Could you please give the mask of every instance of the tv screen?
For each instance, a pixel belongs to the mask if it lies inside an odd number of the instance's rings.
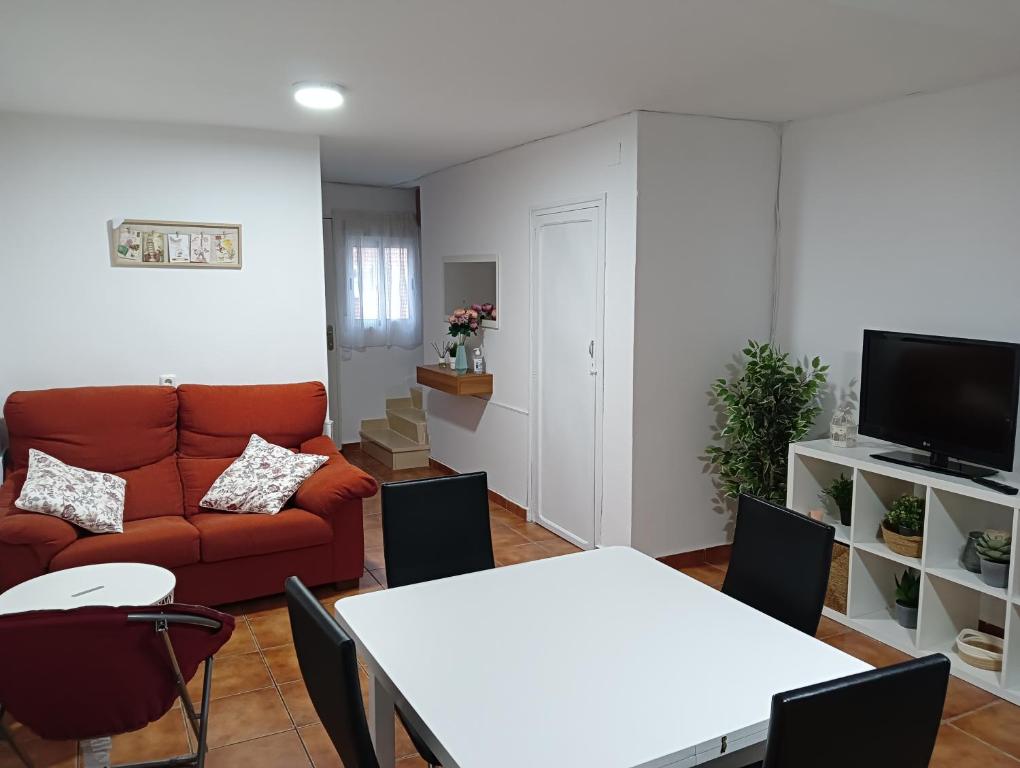
[[[860,433],[938,454],[1005,470],[1012,470],[1016,429],[1018,379],[1020,375],[1020,345],[1005,343],[867,330],[864,334],[861,389]]]

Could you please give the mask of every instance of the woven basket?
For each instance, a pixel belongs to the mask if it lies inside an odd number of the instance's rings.
[[[894,552],[901,555],[914,558],[920,558],[923,544],[923,536],[906,536],[889,529],[883,523],[881,530],[885,544]]]
[[[956,638],[956,644],[960,657],[967,663],[983,670],[996,671],[1001,670],[1002,666],[1004,644],[1002,640],[986,633],[971,629],[963,629]]]
[[[825,605],[842,614],[847,614],[848,573],[849,559],[849,548],[839,543],[833,543],[832,559],[825,601]]]

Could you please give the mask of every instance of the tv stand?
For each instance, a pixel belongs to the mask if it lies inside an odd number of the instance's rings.
[[[906,451],[891,451],[887,452],[870,454],[872,458],[900,465],[923,469],[962,478],[987,477],[996,474],[997,470],[964,463],[951,459],[944,454],[933,452],[927,456]]]

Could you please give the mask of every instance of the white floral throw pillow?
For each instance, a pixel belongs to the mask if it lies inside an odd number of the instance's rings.
[[[325,456],[306,454],[296,454],[285,448],[269,443],[257,435],[253,434],[244,452],[220,475],[200,502],[200,506],[221,511],[275,515],[306,479],[329,459]]]
[[[36,449],[30,449],[27,477],[20,495],[15,504],[19,509],[56,516],[93,533],[119,533],[123,531],[123,524],[126,480],[111,474],[84,470],[66,464]]]

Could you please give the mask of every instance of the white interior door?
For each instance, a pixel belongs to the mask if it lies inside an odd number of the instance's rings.
[[[602,200],[537,210],[532,213],[532,486],[534,520],[582,547],[591,548],[597,544],[601,504],[601,370],[604,282]]]

